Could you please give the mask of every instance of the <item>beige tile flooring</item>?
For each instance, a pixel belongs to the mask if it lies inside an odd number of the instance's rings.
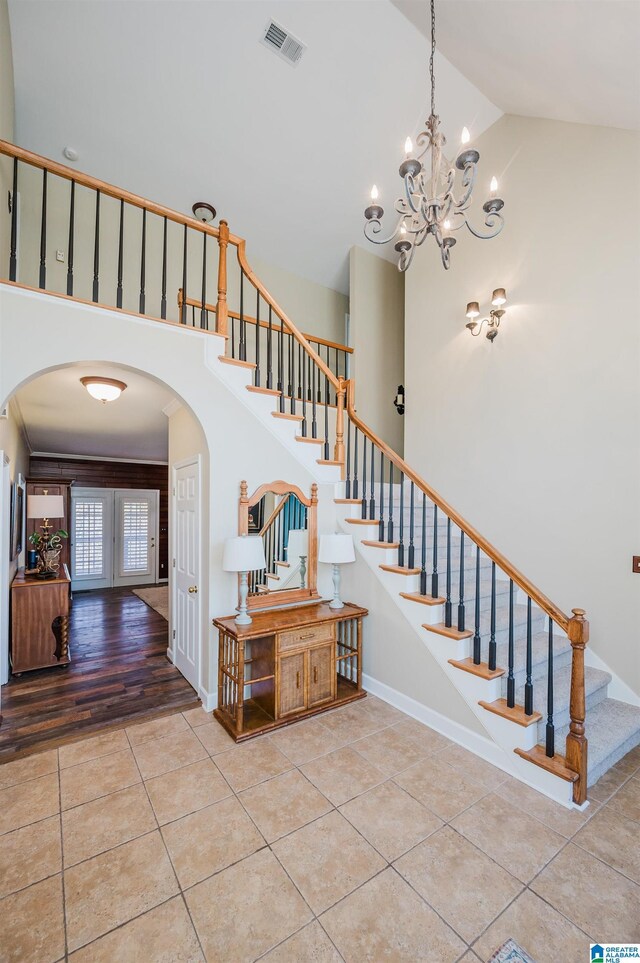
[[[486,960],[503,941],[512,936],[535,958],[585,963],[590,941],[639,942],[640,938],[640,747],[628,755],[593,788],[591,805],[585,813],[566,810],[372,696],[363,701],[238,746],[201,708],[96,737],[0,766],[0,963],[190,963],[194,961],[316,961],[428,961]]]

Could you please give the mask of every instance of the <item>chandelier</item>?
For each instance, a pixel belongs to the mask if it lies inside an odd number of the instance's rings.
[[[416,154],[410,137],[405,141],[405,158],[400,165],[399,174],[403,182],[403,195],[396,200],[394,209],[399,216],[393,232],[386,237],[378,237],[382,230],[381,221],[385,211],[378,202],[379,194],[375,184],[371,192],[371,203],[364,212],[366,220],[364,231],[366,238],[375,244],[385,244],[397,238],[394,248],[398,255],[398,269],[405,272],[412,261],[416,247],[420,246],[429,234],[434,236],[439,247],[444,268],[450,267],[450,250],[456,244],[455,232],[464,226],[476,237],[486,239],[494,237],[501,231],[504,221],[501,212],[505,202],[496,196],[498,185],[495,176],[491,180],[489,197],[483,204],[487,232],[479,231],[469,222],[467,214],[475,184],[479,152],[469,145],[470,135],[466,127],[462,130],[461,148],[453,164],[448,161],[443,152],[446,140],[440,129],[440,120],[435,111],[435,78],[434,74],[435,34],[435,0],[430,0],[431,22],[431,48],[429,65],[431,89],[431,111],[424,130],[418,134]],[[461,172],[460,195],[456,199],[456,172]]]

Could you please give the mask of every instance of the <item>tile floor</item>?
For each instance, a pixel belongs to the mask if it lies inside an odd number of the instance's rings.
[[[198,709],[112,732],[0,766],[0,963],[191,963],[195,961],[316,961],[421,961],[448,963],[486,960],[505,939],[513,937],[536,959],[586,963],[591,941],[640,942],[640,747],[628,755],[593,788],[591,808],[580,814],[561,807],[377,699],[370,698],[237,747],[212,717]]]

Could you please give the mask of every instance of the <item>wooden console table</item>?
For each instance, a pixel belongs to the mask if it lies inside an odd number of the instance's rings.
[[[70,577],[67,566],[62,565],[62,574],[52,579],[40,579],[26,575],[22,569],[16,574],[11,587],[11,667],[14,674],[47,667],[68,664],[70,660],[68,641],[68,630]]]
[[[293,608],[256,612],[250,625],[237,625],[232,617],[214,620],[213,624],[219,629],[218,707],[213,714],[237,742],[322,711],[367,696],[362,687],[362,618],[368,614],[366,609],[346,602],[341,610],[332,610],[327,602],[321,602]]]

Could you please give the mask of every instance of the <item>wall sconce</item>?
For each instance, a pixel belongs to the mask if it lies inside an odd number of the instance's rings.
[[[395,398],[393,403],[397,410],[399,415],[403,415],[405,410],[405,391],[403,385],[399,385],[397,391]]]
[[[503,306],[506,302],[506,292],[504,288],[498,288],[493,291],[492,300],[491,302],[492,306],[488,316],[479,321],[475,320],[480,316],[479,302],[468,302],[466,309],[466,316],[469,320],[466,325],[472,336],[476,337],[480,335],[483,326],[486,321],[487,325],[486,338],[492,343],[497,336],[501,320],[505,313],[505,309]]]

